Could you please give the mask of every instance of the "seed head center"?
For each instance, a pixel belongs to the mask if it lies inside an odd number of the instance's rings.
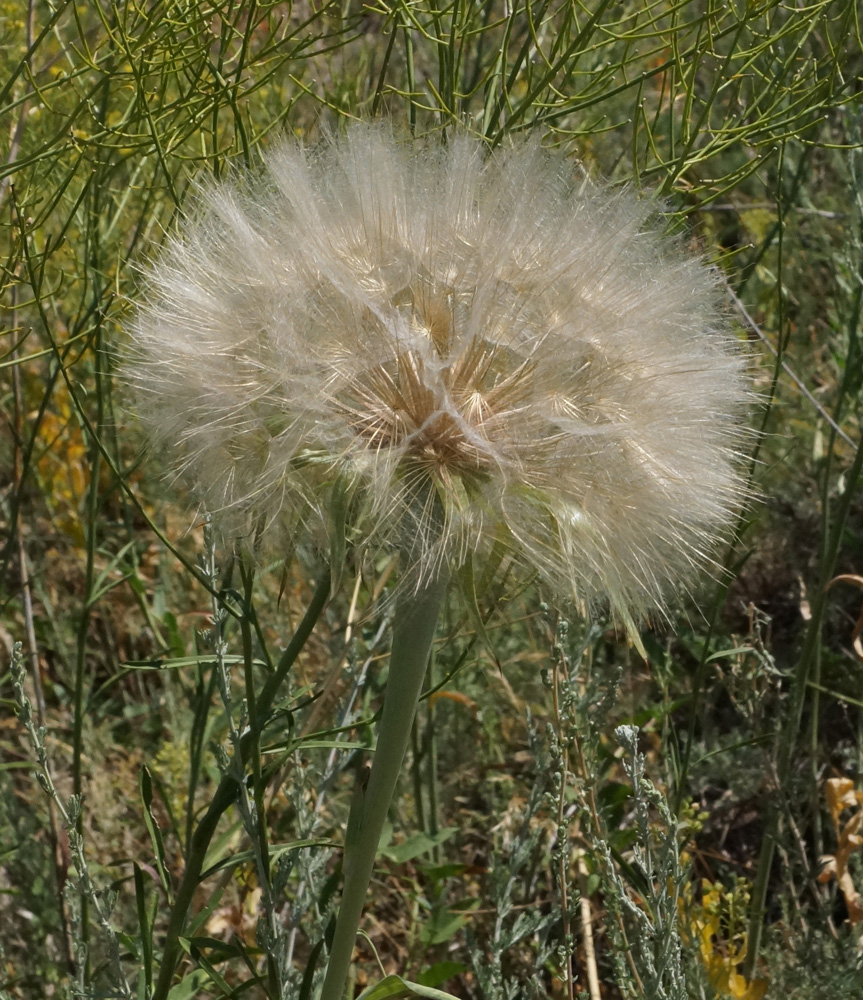
[[[492,466],[491,446],[485,444],[530,391],[530,365],[520,362],[510,352],[480,335],[459,343],[452,297],[424,289],[400,291],[399,297],[403,310],[407,299],[407,317],[414,342],[388,359],[352,375],[343,400],[352,432],[373,450],[398,450],[412,459],[443,471],[478,473]]]

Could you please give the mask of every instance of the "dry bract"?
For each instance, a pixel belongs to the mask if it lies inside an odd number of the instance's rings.
[[[562,591],[587,606],[605,598],[625,621],[663,603],[669,587],[707,559],[742,493],[734,455],[748,394],[741,355],[722,326],[713,279],[706,268],[646,225],[650,204],[573,181],[573,165],[530,142],[489,155],[481,142],[462,134],[444,147],[398,140],[387,127],[358,125],[312,151],[288,143],[268,154],[264,176],[203,188],[181,233],[170,238],[150,274],[149,290],[133,327],[126,374],[136,387],[139,412],[223,530],[278,551],[299,533],[325,546],[345,527],[349,542],[373,551],[410,541],[419,567],[428,574],[500,541]]]

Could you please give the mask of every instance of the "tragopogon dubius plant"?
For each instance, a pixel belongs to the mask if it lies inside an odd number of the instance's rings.
[[[716,284],[706,266],[647,225],[651,203],[575,181],[572,164],[529,141],[489,154],[482,142],[462,133],[443,145],[399,139],[388,126],[355,125],[310,151],[288,142],[268,155],[263,176],[202,188],[179,234],[171,236],[151,271],[124,370],[136,388],[139,411],[223,532],[251,550],[279,551],[299,537],[324,552],[400,550],[402,562],[388,684],[369,784],[358,805],[358,837],[344,860],[345,885],[322,1000],[341,998],[379,838],[400,769],[448,580],[463,563],[500,547],[585,610],[604,601],[637,641],[636,623],[707,560],[745,492],[735,462],[748,395],[743,360],[721,318]]]

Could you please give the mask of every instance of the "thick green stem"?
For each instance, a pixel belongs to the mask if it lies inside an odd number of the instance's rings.
[[[407,592],[401,598],[396,612],[387,686],[368,785],[361,799],[361,820],[355,833],[345,847],[344,868],[344,888],[326,975],[320,1000],[342,1000],[349,969],[351,957],[382,832],[406,751],[448,582],[442,575],[415,592]]]

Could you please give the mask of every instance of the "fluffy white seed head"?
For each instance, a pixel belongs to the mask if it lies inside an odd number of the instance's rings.
[[[203,188],[181,234],[171,238],[150,273],[148,292],[134,323],[124,372],[136,389],[137,410],[225,533],[285,552],[297,535],[331,547],[338,536],[367,551],[406,548],[423,575],[501,543],[563,593],[587,606],[606,599],[625,622],[663,604],[670,588],[708,559],[744,492],[734,459],[748,397],[744,361],[724,328],[710,271],[644,224],[651,208],[633,197],[574,183],[571,165],[530,142],[489,156],[481,143],[463,134],[442,148],[397,139],[387,127],[358,125],[310,152],[288,143],[269,155],[264,176]]]

